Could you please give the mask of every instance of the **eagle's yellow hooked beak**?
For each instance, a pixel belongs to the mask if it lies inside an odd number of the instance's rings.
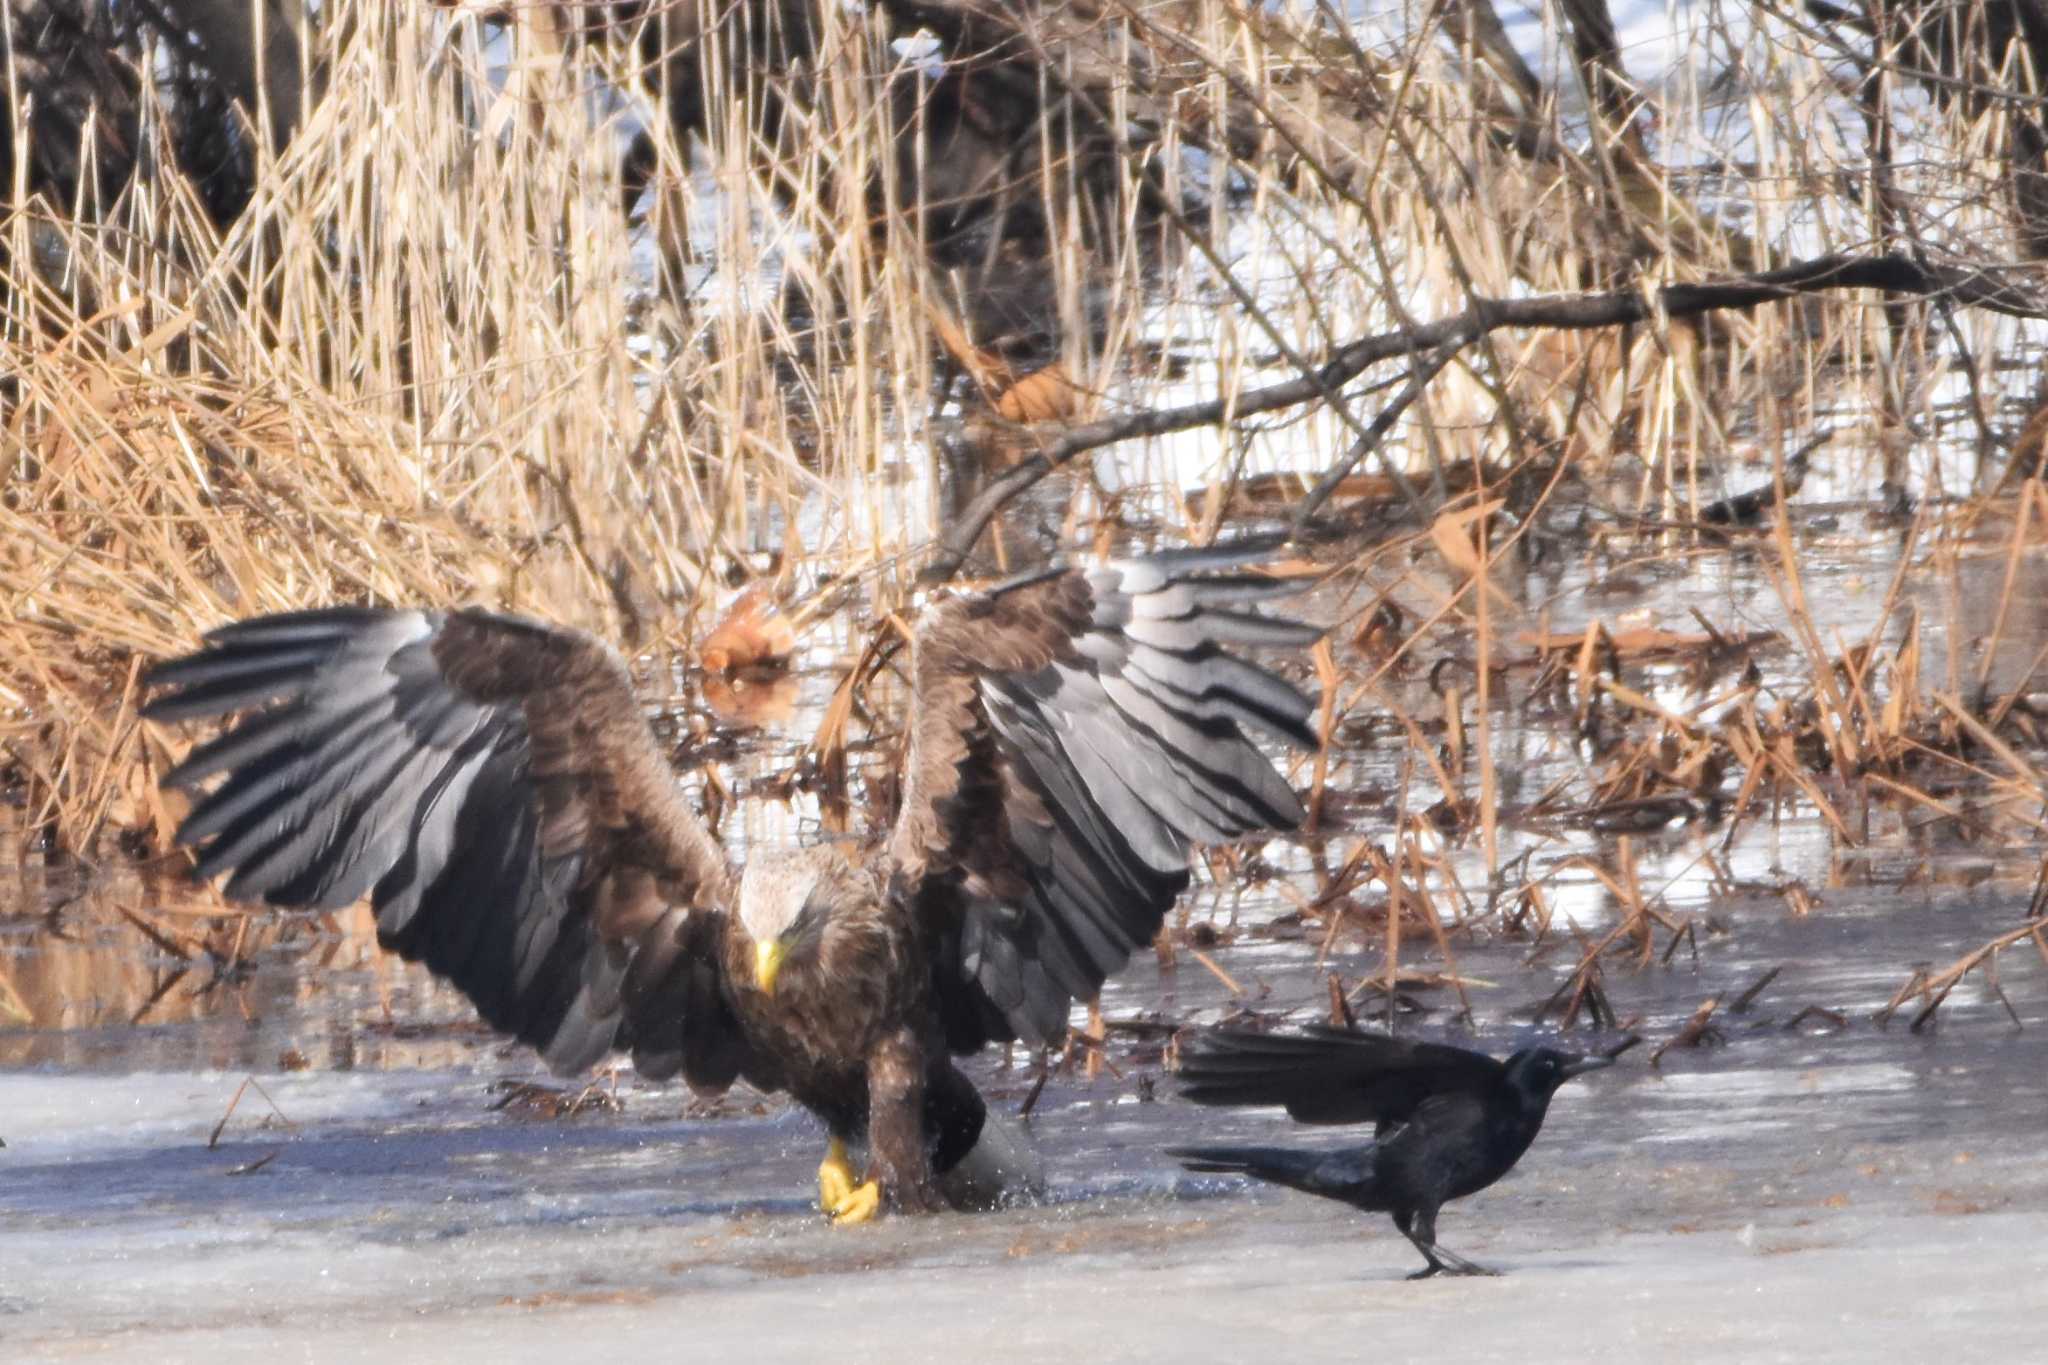
[[[757,943],[755,969],[757,987],[765,994],[770,996],[774,994],[776,980],[785,957],[785,949],[779,941]]]

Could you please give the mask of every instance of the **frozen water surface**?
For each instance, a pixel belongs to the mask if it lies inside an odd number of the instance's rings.
[[[540,1359],[1151,1360],[1870,1360],[1966,1346],[1980,1359],[2033,1359],[2048,1298],[2048,971],[2024,943],[2001,961],[2017,1029],[1981,973],[1963,981],[1930,1031],[1873,1019],[1918,962],[1942,967],[2022,921],[2040,853],[2028,841],[1973,843],[1880,806],[1860,813],[1866,846],[1837,847],[1812,812],[1792,807],[1729,831],[1711,821],[1638,836],[1633,855],[1645,889],[1696,931],[1671,954],[1602,964],[1614,1011],[1647,1040],[1616,1067],[1564,1088],[1532,1153],[1504,1182],[1445,1211],[1439,1229],[1450,1248],[1510,1273],[1498,1280],[1406,1282],[1419,1260],[1386,1220],[1288,1193],[1184,1174],[1158,1153],[1168,1143],[1247,1139],[1337,1143],[1343,1133],[1292,1128],[1278,1113],[1201,1110],[1175,1099],[1154,1021],[1213,1021],[1230,1005],[1225,985],[1186,951],[1170,969],[1144,954],[1104,992],[1105,1066],[1055,1074],[1029,1120],[1052,1181],[1047,1205],[834,1230],[810,1208],[822,1134],[803,1113],[740,1093],[714,1105],[621,1077],[622,1111],[543,1119],[495,1109],[497,1081],[539,1079],[532,1056],[480,1031],[465,1001],[371,947],[361,917],[190,920],[191,891],[113,868],[88,876],[24,859],[0,910],[0,1362]],[[1509,1051],[1580,959],[1565,920],[1597,932],[1616,911],[1590,874],[1551,880],[1557,926],[1541,945],[1485,925],[1452,936],[1452,965],[1411,941],[1403,965],[1465,977],[1477,1035],[1460,1030],[1450,989],[1408,989],[1427,1010],[1399,1027]],[[1320,932],[1289,925],[1288,883],[1315,887],[1307,840],[1267,847],[1277,877],[1237,893],[1204,882],[1189,913],[1221,930],[1207,952],[1258,1010],[1308,1019],[1327,1007]],[[1738,555],[1724,569],[1646,582],[1633,602],[1652,619],[1778,627],[1772,595]],[[1868,630],[1897,548],[1876,537],[1817,554],[1807,573],[1845,638]],[[825,658],[799,678],[798,718],[717,753],[738,792],[785,769],[837,676]],[[1528,798],[1579,758],[1538,709],[1502,713],[1497,743]],[[1508,801],[1502,839],[1542,867],[1614,854],[1613,837],[1519,821]],[[1332,756],[1332,789],[1397,791],[1406,740],[1377,732]],[[1980,638],[1984,566],[1925,577],[1929,625]],[[790,837],[819,818],[807,799],[742,803],[725,826],[734,846]],[[145,911],[162,933],[240,933],[248,970],[217,975],[200,952],[178,959],[121,912]],[[1028,1059],[987,1055],[969,1067],[998,1110],[1015,1113],[1032,1087]],[[1349,984],[1384,967],[1379,933],[1334,935],[1325,964]],[[1708,996],[1723,1001],[1716,1044],[1649,1057]],[[1447,850],[1470,898],[1484,897],[1484,869],[1464,845]],[[1385,830],[1371,802],[1322,859]],[[1419,712],[1427,682],[1420,670],[1385,684]],[[1532,599],[1576,603],[1580,583],[1529,582]],[[2023,669],[2041,633],[2032,622],[2008,634]],[[1795,917],[1779,889],[1797,882],[1819,905]],[[1780,971],[1742,1014],[1728,1006],[1771,967]],[[1767,683],[1796,655],[1763,654]]]
[[[2012,920],[2013,901],[1989,888],[1926,904],[1874,892],[1869,907],[1794,921],[1775,909],[1728,907],[1723,947],[1628,983],[1648,1034],[1666,1037],[1703,994],[1736,991],[1767,963],[1784,969],[1713,1048],[1668,1052],[1654,1071],[1640,1047],[1615,1068],[1564,1089],[1531,1156],[1503,1183],[1446,1211],[1440,1229],[1452,1248],[1510,1273],[1500,1280],[1405,1282],[1417,1259],[1386,1221],[1299,1196],[1180,1174],[1157,1150],[1168,1142],[1282,1135],[1278,1114],[1197,1109],[1174,1100],[1155,1048],[1113,1033],[1109,1069],[1054,1077],[1030,1120],[1053,1177],[1048,1205],[834,1230],[808,1204],[821,1135],[803,1114],[741,1095],[696,1118],[683,1091],[621,1083],[624,1111],[547,1120],[491,1110],[493,1079],[532,1076],[528,1059],[471,1036],[442,1038],[453,1065],[260,1074],[209,1146],[245,1072],[24,1068],[0,1074],[0,1358],[150,1360],[672,1358],[1009,1359],[1067,1350],[1091,1359],[1612,1359],[1843,1360],[1906,1355],[1964,1342],[1985,1358],[2022,1360],[2037,1348],[2048,1259],[2048,1050],[2038,981],[2015,969],[2009,988],[2028,1028],[2015,1031],[1994,1000],[1964,997],[1929,1034],[1869,1021],[1896,979],[1874,967],[1896,951],[1959,952]],[[1113,1021],[1155,1010],[1213,1018],[1222,988],[1193,962],[1163,974],[1148,960],[1119,980],[1104,1006]],[[1305,951],[1219,949],[1231,969],[1258,968],[1276,1003],[1313,999]],[[1472,948],[1462,966],[1476,978],[1514,980],[1525,947]],[[1015,1110],[1029,1077],[986,1058],[975,1071],[999,1108]],[[1848,1022],[1784,1026],[1808,1004],[1841,1009]],[[1489,999],[1482,1017],[1528,1016],[1520,1001]],[[1525,1033],[1500,1026],[1479,1041],[1502,1051]]]
[[[1645,890],[1695,933],[1642,965],[1611,954],[1601,968],[1614,1012],[1647,1040],[1616,1067],[1564,1088],[1532,1153],[1504,1182],[1444,1212],[1443,1240],[1505,1278],[1407,1283],[1419,1260],[1387,1221],[1289,1193],[1183,1174],[1159,1149],[1190,1140],[1343,1141],[1270,1113],[1202,1110],[1175,1099],[1155,1023],[1215,1020],[1231,1003],[1224,984],[1185,950],[1171,969],[1144,954],[1104,992],[1105,1065],[1054,1075],[1029,1120],[1053,1184],[1045,1206],[832,1229],[810,1208],[821,1132],[782,1102],[738,1094],[714,1105],[621,1077],[622,1111],[543,1119],[495,1109],[498,1081],[539,1079],[532,1056],[482,1032],[462,999],[373,950],[360,915],[199,920],[190,890],[112,867],[91,876],[24,860],[0,905],[0,1362],[540,1359],[1151,1360],[1853,1360],[1912,1357],[1965,1344],[1980,1359],[2034,1359],[2048,1294],[2048,971],[2025,943],[2001,960],[2017,1028],[1981,972],[1962,982],[1930,1031],[1873,1020],[1918,962],[1941,968],[2022,921],[2040,856],[2031,840],[1973,840],[1884,806],[1855,812],[1865,845],[1838,848],[1811,811],[1790,806],[1729,829],[1709,820],[1637,836],[1633,856]],[[1448,965],[1410,933],[1403,966],[1466,978],[1476,1035],[1460,1030],[1453,991],[1416,984],[1400,1028],[1509,1051],[1580,960],[1567,921],[1599,933],[1617,909],[1570,857],[1614,858],[1614,838],[1517,814],[1578,756],[1540,708],[1501,711],[1497,744],[1523,795],[1503,801],[1505,856],[1529,850],[1559,919],[1542,945],[1482,923],[1453,935]],[[1321,931],[1289,923],[1290,889],[1316,887],[1310,839],[1266,848],[1275,877],[1238,892],[1203,882],[1189,915],[1219,928],[1207,954],[1259,1010],[1306,1020],[1327,1008]],[[1738,554],[1710,571],[1646,579],[1629,604],[1652,620],[1778,628],[1777,606],[1755,563]],[[1897,551],[1882,535],[1830,546],[1829,516],[1804,525],[1818,551],[1805,571],[1845,639],[1870,630]],[[826,658],[799,677],[798,718],[715,753],[737,793],[786,769],[837,674]],[[1985,635],[1984,560],[1923,576],[1930,661]],[[1406,739],[1377,729],[1331,756],[1332,791],[1398,791]],[[814,799],[741,802],[724,829],[736,848],[809,831],[820,819]],[[143,912],[162,934],[236,934],[248,970],[217,974],[199,951],[179,959],[122,912]],[[990,1054],[969,1066],[996,1108],[1014,1114],[1032,1087],[1031,1063]],[[1384,968],[1380,934],[1333,935],[1325,965],[1349,984]],[[1648,1058],[1710,996],[1722,1001],[1715,1044]],[[1328,832],[1324,868],[1386,824],[1363,797],[1355,825]],[[2033,620],[2011,627],[1993,677],[2026,668],[2042,633]],[[1484,898],[1485,869],[1469,845],[1445,850],[1470,902]],[[1537,571],[1530,599],[1576,605],[1584,585]],[[1424,713],[1426,668],[1384,686]],[[1798,658],[1784,648],[1759,656],[1768,686]],[[1772,967],[1779,973],[1740,1014],[1729,1005]],[[1819,904],[1797,917],[1780,890],[1795,883]]]

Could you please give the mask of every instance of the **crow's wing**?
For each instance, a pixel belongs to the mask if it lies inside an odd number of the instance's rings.
[[[1180,1077],[1185,1097],[1200,1103],[1222,1105],[1281,1105],[1299,1122],[1397,1124],[1413,1119],[1432,1097],[1482,1095],[1503,1082],[1504,1065],[1490,1056],[1457,1047],[1350,1030],[1322,1028],[1303,1034],[1276,1034],[1217,1027],[1196,1034],[1181,1050]]]

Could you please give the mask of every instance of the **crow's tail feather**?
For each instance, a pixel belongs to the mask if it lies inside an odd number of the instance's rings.
[[[1333,1161],[1330,1152],[1259,1146],[1194,1146],[1167,1148],[1167,1154],[1179,1158],[1187,1169],[1198,1173],[1240,1174],[1314,1194],[1347,1199],[1356,1197],[1365,1174],[1352,1161]]]

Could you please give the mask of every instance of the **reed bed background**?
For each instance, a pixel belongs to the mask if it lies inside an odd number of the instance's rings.
[[[1803,546],[1782,525],[1765,547],[1803,688],[1683,717],[1631,687],[1610,633],[1517,652],[1514,560],[1527,530],[1570,515],[1646,560],[1732,553],[1704,510],[1746,487],[1796,493],[1811,450],[1828,500],[1892,500],[1911,533],[1900,572],[1932,555],[2004,557],[1998,636],[2041,629],[2025,602],[2042,531],[2039,322],[1857,292],[1626,330],[1499,332],[1462,351],[1376,446],[1367,430],[1404,375],[1382,371],[1283,411],[1234,421],[1237,396],[1310,373],[1343,343],[1500,298],[1721,278],[1832,252],[1905,251],[2033,278],[2018,121],[2033,107],[2013,48],[1929,81],[1927,45],[1766,7],[1696,6],[1696,59],[1655,89],[1629,83],[1597,2],[1556,21],[1579,42],[1556,69],[1519,69],[1486,26],[1420,10],[1398,23],[1346,25],[1328,4],[1097,3],[1014,10],[1010,56],[1042,71],[1027,183],[1006,186],[1030,240],[987,230],[979,257],[940,246],[937,228],[992,181],[952,182],[929,88],[934,26],[972,6],[814,6],[816,59],[780,70],[731,27],[703,33],[702,125],[689,137],[662,112],[694,64],[651,71],[646,26],[678,11],[338,1],[306,24],[297,108],[242,110],[246,189],[233,213],[175,151],[203,103],[164,75],[188,58],[145,31],[126,37],[134,108],[77,120],[65,157],[36,159],[54,107],[26,20],[60,5],[15,0],[8,12],[13,208],[0,234],[5,476],[0,523],[0,768],[40,846],[95,851],[111,832],[160,848],[169,818],[153,793],[165,741],[135,720],[140,669],[229,617],[338,601],[485,603],[592,628],[639,654],[687,654],[735,587],[756,579],[865,623],[899,609],[961,496],[1078,423],[1219,398],[1226,420],[1108,446],[1053,485],[1051,523],[1067,541],[1197,537],[1285,514],[1346,450],[1372,448],[1312,558],[1346,574],[1325,673],[1331,733],[1390,700],[1382,678],[1443,646],[1477,659],[1471,684],[1405,724],[1427,758],[1392,845],[1325,869],[1319,903],[1336,903],[1379,856],[1388,893],[1459,877],[1421,828],[1475,830],[1496,907],[1541,907],[1540,882],[1514,882],[1496,830],[1499,669],[1524,660],[1583,728],[1595,709],[1627,715],[1632,756],[1586,774],[1576,809],[1702,793],[1729,773],[1736,817],[1782,795],[1836,818],[1842,774],[1875,775],[1927,801],[1903,750],[1991,756],[2000,839],[2034,838],[2043,794],[2031,666],[1991,693],[1925,688],[1914,613],[1887,608],[1870,638],[1845,642],[1799,590]],[[986,301],[990,280],[1029,280],[1036,311],[1020,342]],[[656,188],[626,214],[621,152],[640,133]],[[1058,378],[1043,409],[1014,398],[1027,375]],[[974,568],[994,568],[1018,543],[997,532]],[[55,175],[56,161],[121,173]]]

